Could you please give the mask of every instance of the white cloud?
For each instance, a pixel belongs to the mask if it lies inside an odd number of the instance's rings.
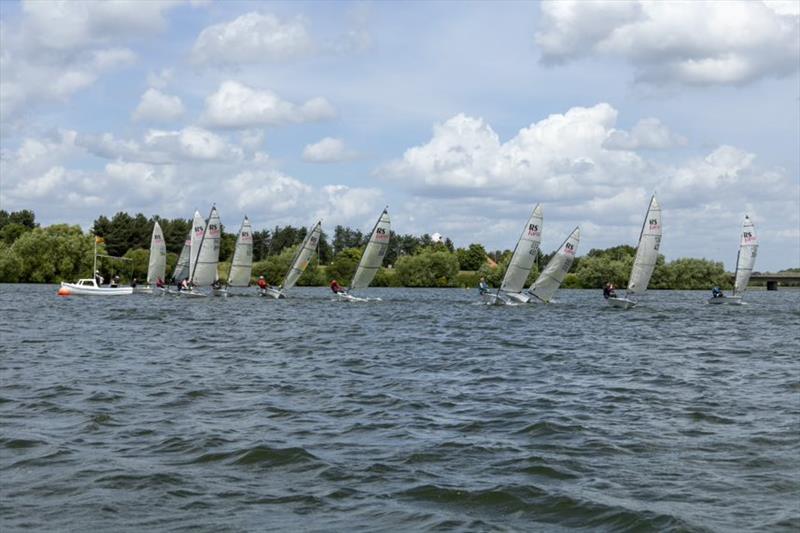
[[[132,64],[137,57],[129,48],[115,44],[139,39],[161,31],[166,27],[164,12],[179,2],[161,1],[118,1],[114,2],[38,1],[31,0],[22,3],[21,13],[13,26],[0,26],[1,37],[3,44],[0,54],[0,120],[16,119],[35,106],[43,102],[66,101],[75,93],[92,85],[103,73]]]
[[[314,163],[332,163],[350,160],[358,156],[354,150],[349,149],[341,139],[326,137],[316,143],[312,144],[306,146],[303,151],[303,160]]]
[[[416,197],[414,210],[423,209],[428,202],[439,207],[431,210],[446,221],[441,227],[448,233],[447,221],[455,216],[457,221],[480,209],[473,202],[483,202],[482,212],[501,221],[514,212],[523,217],[533,203],[544,202],[549,216],[559,220],[586,217],[610,233],[613,227],[635,227],[650,194],[656,192],[670,210],[705,210],[709,205],[743,206],[750,201],[779,204],[782,212],[797,211],[798,186],[780,169],[763,169],[755,165],[755,154],[730,146],[719,146],[704,156],[671,163],[646,158],[632,150],[646,148],[668,148],[682,145],[657,119],[646,119],[620,138],[615,127],[617,111],[606,103],[589,108],[577,107],[532,124],[504,143],[484,120],[460,114],[434,127],[433,137],[426,143],[407,150],[401,159],[393,161],[375,172],[403,186]]]
[[[142,142],[115,138],[113,134],[107,133],[98,136],[78,134],[75,141],[76,145],[101,158],[153,164],[171,164],[183,161],[232,162],[242,160],[244,153],[241,148],[229,142],[224,137],[194,125],[180,130],[163,130],[151,129],[146,132]]]
[[[150,87],[161,90],[165,88],[171,81],[174,75],[174,70],[170,68],[164,68],[157,71],[150,71],[147,76],[147,82]]]
[[[637,68],[637,80],[655,83],[678,83],[692,85],[742,84],[766,77],[783,76],[797,71],[800,63],[800,16],[796,9],[780,3],[753,1],[703,2],[655,2],[639,0],[629,2],[565,0],[541,3],[542,25],[535,37],[545,63],[557,63],[592,55],[618,57],[630,62]]]
[[[323,205],[317,209],[315,218],[329,221],[350,221],[359,219],[366,216],[377,216],[381,207],[382,192],[374,188],[366,188],[350,187],[343,185],[329,185],[323,187],[321,191],[321,200]]]
[[[147,35],[163,31],[166,27],[164,12],[180,3],[176,1],[152,1],[120,0],[112,2],[96,2],[27,0],[23,4],[24,22],[27,39],[44,49],[63,50],[74,50],[122,38],[139,38],[143,33]]]
[[[272,91],[252,88],[235,81],[224,81],[218,90],[206,98],[206,108],[204,114],[204,122],[212,127],[231,128],[244,128],[267,125],[310,122],[331,119],[336,116],[336,111],[328,101],[320,97],[312,98],[300,106],[281,99]]]
[[[197,127],[190,126],[181,130],[173,131],[150,130],[145,137],[145,144],[150,148],[172,154],[180,158],[209,161],[216,161],[242,158],[242,152],[240,148],[232,146],[223,138],[207,130]]]
[[[427,144],[408,149],[401,160],[394,161],[380,170],[388,177],[432,193],[468,195],[477,190],[492,190],[494,194],[517,196],[522,193],[548,199],[604,194],[614,187],[631,180],[631,176],[639,176],[648,164],[633,152],[605,150],[602,145],[616,122],[617,111],[608,104],[599,104],[590,108],[575,107],[563,114],[555,114],[518,132],[515,137],[504,143],[489,125],[482,120],[460,114],[435,127],[433,137]]]
[[[603,145],[604,148],[612,150],[636,150],[643,149],[662,150],[680,146],[684,146],[688,143],[686,138],[672,133],[658,118],[648,118],[640,120],[629,132],[621,130],[612,129]]]
[[[306,55],[313,50],[313,42],[307,30],[305,21],[300,17],[284,22],[274,15],[251,12],[240,16],[230,22],[213,25],[204,29],[197,38],[192,51],[192,59],[197,63],[226,64],[258,63],[268,61],[282,61]]]
[[[149,88],[142,96],[139,104],[133,114],[133,119],[137,121],[167,122],[175,120],[183,115],[185,110],[180,97],[168,95],[154,88]]]
[[[231,192],[236,198],[237,206],[241,209],[269,207],[270,211],[279,212],[285,212],[295,208],[307,199],[312,191],[311,187],[299,181],[276,170],[263,170],[259,171],[247,170],[236,175],[225,182],[225,189]]]

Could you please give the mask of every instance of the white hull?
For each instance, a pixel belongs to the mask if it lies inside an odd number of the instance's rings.
[[[92,279],[91,284],[84,280],[79,280],[79,283],[68,283],[62,282],[60,293],[65,290],[68,291],[68,295],[83,295],[106,296],[115,296],[130,295],[134,292],[132,287],[118,287],[114,288],[108,287],[98,287]]]
[[[610,297],[606,300],[611,307],[625,309],[629,309],[637,305],[636,301],[627,298],[621,297]]]
[[[363,298],[352,295],[348,293],[343,293],[339,292],[341,293],[336,293],[336,298],[340,301],[359,302],[378,301],[382,301],[381,298]]]
[[[212,289],[212,295],[218,297],[226,297],[228,296],[228,292],[226,288],[222,288],[218,289]]]
[[[267,296],[276,299],[286,298],[286,295],[280,290],[272,287],[268,287],[268,288],[260,290],[260,296]]]
[[[721,296],[719,297],[713,297],[708,299],[706,303],[710,304],[718,305],[722,304],[737,305],[742,305],[742,296]]]
[[[149,286],[140,286],[133,288],[133,293],[138,294],[152,294],[153,292],[153,288]]]
[[[193,290],[184,290],[173,293],[182,297],[193,298],[203,298],[208,296],[208,295],[200,291],[192,289]]]
[[[488,305],[496,305],[500,306],[505,305],[516,305],[528,303],[530,298],[526,295],[521,293],[507,293],[502,291],[493,293],[488,292],[481,295],[482,302]]]

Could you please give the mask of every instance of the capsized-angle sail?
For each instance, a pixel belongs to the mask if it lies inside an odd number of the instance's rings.
[[[746,291],[754,267],[758,246],[758,242],[753,223],[749,216],[745,215],[741,232],[740,245],[737,260],[736,274],[733,292],[734,296],[740,295]]]
[[[245,216],[239,231],[228,277],[228,285],[236,287],[245,287],[249,285],[251,279],[253,259],[253,244],[252,227],[249,219]]]
[[[642,228],[636,254],[631,272],[627,289],[627,294],[641,294],[645,292],[656,265],[662,234],[662,223],[661,208],[653,194]]]
[[[164,279],[166,268],[166,245],[161,227],[156,220],[151,237],[150,252],[147,277],[147,284],[155,284],[160,279]]]
[[[185,242],[178,259],[174,270],[173,279],[179,281],[188,278],[190,270],[190,262],[192,238],[192,230],[190,230],[186,237]]]
[[[365,288],[369,286],[381,265],[384,257],[387,251],[390,237],[390,221],[387,208],[383,210],[370,236],[370,238],[351,283],[350,289],[356,289]]]
[[[321,221],[318,221],[307,235],[295,254],[290,270],[288,271],[282,284],[282,289],[285,290],[289,289],[295,285],[297,281],[305,271],[315,251],[321,235]]]
[[[580,239],[580,228],[576,227],[563,243],[536,280],[527,291],[543,302],[549,302],[563,281],[566,275],[569,271],[574,261]]]
[[[501,291],[509,293],[518,293],[522,291],[536,259],[542,235],[543,214],[541,204],[536,204],[525,226],[516,246],[500,287]]]
[[[210,286],[216,281],[221,237],[221,222],[216,208],[212,207],[207,224],[202,224],[202,217],[200,217],[200,225],[197,224],[199,213],[195,213],[195,222],[192,241],[192,256],[194,260],[191,273],[190,280],[195,286]],[[199,240],[196,247],[194,241]],[[197,227],[201,228],[199,232]]]

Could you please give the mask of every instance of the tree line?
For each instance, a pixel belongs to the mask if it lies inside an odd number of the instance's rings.
[[[171,275],[191,226],[191,220],[130,215],[121,211],[110,218],[103,216],[94,221],[92,231],[84,233],[79,226],[62,224],[40,227],[31,210],[10,213],[0,210],[0,282],[54,283],[90,276],[94,258],[94,236],[102,237],[104,242],[98,245],[98,253],[127,259],[100,258],[99,268],[104,278],[119,274],[125,281],[135,277],[142,281],[146,275],[153,222],[159,221],[167,242],[167,277]],[[436,287],[474,287],[483,276],[492,287],[499,287],[512,255],[512,250],[487,251],[480,243],[457,249],[450,240],[435,243],[430,235],[397,234],[392,232],[383,267],[373,282],[373,286]],[[345,285],[352,278],[369,236],[356,229],[336,225],[332,237],[322,234],[316,256],[297,284],[306,286],[325,285],[335,278]],[[575,261],[563,284],[564,288],[599,288],[609,281],[619,287],[626,286],[635,254],[635,247],[622,245],[602,250],[593,249]],[[262,274],[272,284],[280,283],[309,228],[288,225],[254,231],[254,278]],[[707,289],[715,285],[730,289],[732,280],[721,263],[702,259],[685,258],[667,262],[660,255],[650,285],[654,289]],[[223,227],[220,254],[220,278],[226,279],[237,235]],[[555,250],[548,254],[540,252],[528,280],[531,284],[554,254]]]

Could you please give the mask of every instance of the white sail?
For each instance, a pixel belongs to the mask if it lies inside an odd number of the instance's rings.
[[[390,237],[390,221],[388,212],[385,208],[377,222],[371,234],[370,238],[354,276],[352,280],[350,288],[355,289],[365,288],[369,286],[381,265],[387,250]]]
[[[542,206],[538,203],[534,208],[528,220],[518,241],[500,287],[501,291],[509,293],[517,293],[521,292],[530,273],[537,256],[540,242],[543,222]]]
[[[628,294],[640,294],[645,292],[656,265],[662,234],[662,222],[661,209],[654,195],[652,196],[643,224],[627,290]]]
[[[306,236],[300,247],[294,257],[291,268],[287,273],[282,285],[282,289],[286,290],[294,286],[298,280],[305,271],[315,251],[321,235],[321,221],[318,221],[312,229]]]
[[[191,241],[192,231],[190,230],[186,237],[185,242],[178,259],[173,276],[173,279],[179,281],[188,278],[191,252]]]
[[[193,218],[190,241],[189,270],[186,276],[191,279],[195,272],[198,255],[205,231],[205,222],[199,211],[195,211]]]
[[[253,243],[252,228],[249,219],[245,216],[238,234],[228,279],[228,285],[232,286],[245,287],[249,285],[251,277],[253,260]]]
[[[147,284],[155,284],[158,279],[164,279],[166,267],[166,246],[162,230],[158,222],[156,220],[151,237],[150,252],[147,279]]]
[[[198,233],[196,223],[194,229],[192,247],[192,252],[194,260],[190,281],[197,286],[210,286],[217,278],[217,269],[220,249],[221,229],[221,222],[216,208],[212,207],[207,224],[203,225],[197,249],[195,245],[195,239]],[[195,214],[195,223],[199,214]]]
[[[757,253],[758,243],[753,223],[749,216],[745,215],[741,233],[740,244],[737,260],[736,274],[733,295],[740,295],[746,291],[754,266]]]
[[[549,302],[569,271],[574,261],[580,239],[580,228],[576,227],[563,243],[536,280],[531,286],[528,291],[542,301]]]

